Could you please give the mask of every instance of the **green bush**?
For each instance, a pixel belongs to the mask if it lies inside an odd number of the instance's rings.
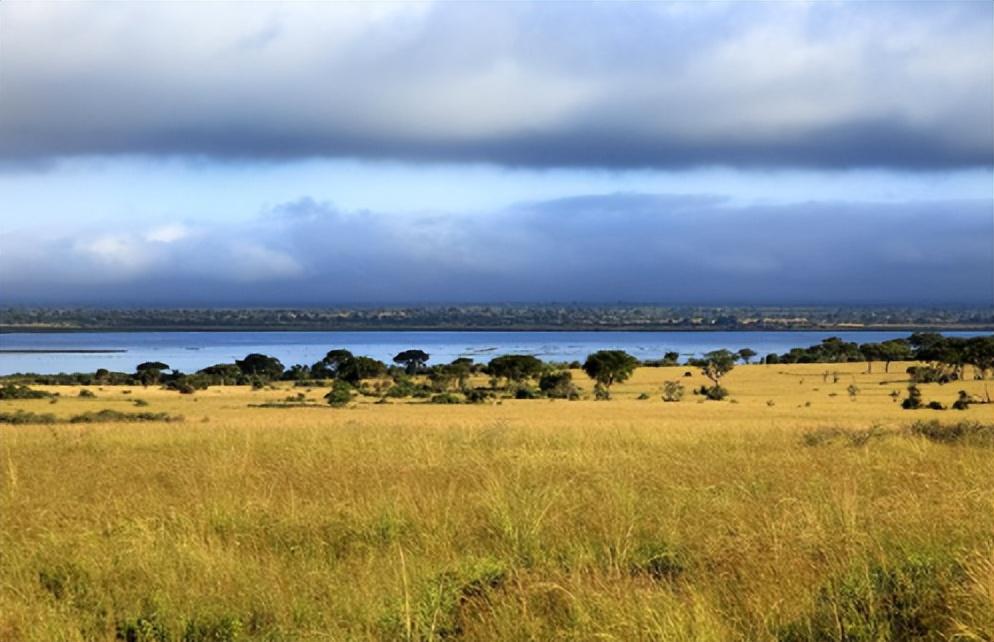
[[[0,399],[6,400],[21,399],[38,399],[49,398],[54,396],[50,393],[43,391],[34,390],[25,385],[7,383],[0,388]]]
[[[17,425],[26,424],[52,424],[57,422],[55,415],[48,413],[37,413],[20,410],[16,410],[15,412],[11,413],[6,412],[0,413],[0,423],[5,424]]]
[[[902,401],[901,405],[903,409],[913,410],[923,407],[922,394],[919,388],[916,385],[912,384],[908,386],[907,391],[908,397]]]
[[[344,407],[353,399],[353,390],[351,385],[342,380],[335,380],[331,390],[324,397],[332,407]]]
[[[721,401],[727,397],[729,393],[727,389],[720,385],[706,386],[702,385],[697,392],[709,400]]]
[[[430,403],[437,404],[458,404],[463,402],[460,397],[452,393],[441,393],[433,395],[430,399]]]

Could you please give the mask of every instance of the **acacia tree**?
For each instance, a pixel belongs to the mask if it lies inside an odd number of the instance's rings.
[[[144,387],[156,383],[160,380],[162,371],[171,368],[167,364],[156,361],[144,362],[136,366],[136,377]]]
[[[267,379],[277,379],[282,375],[284,368],[282,364],[277,358],[259,353],[253,353],[248,355],[243,360],[236,360],[235,363],[244,375],[261,377]]]
[[[746,364],[750,364],[750,359],[756,356],[757,352],[749,348],[743,348],[738,350],[736,354],[738,358],[742,360]]]
[[[364,356],[353,356],[343,362],[337,371],[336,379],[347,382],[355,386],[359,384],[361,380],[375,378],[384,376],[387,371],[386,365],[378,360]]]
[[[724,349],[707,352],[702,358],[693,360],[692,364],[700,368],[705,377],[709,379],[713,385],[704,391],[707,396],[712,399],[720,399],[727,395],[727,391],[720,385],[721,379],[733,369],[736,361],[736,354]]]
[[[906,339],[890,339],[879,344],[880,349],[879,358],[884,361],[885,367],[885,373],[889,372],[889,367],[892,361],[908,361],[913,357],[911,346]]]
[[[616,382],[623,382],[629,378],[639,363],[636,358],[621,350],[602,350],[588,356],[582,367],[585,373],[591,378],[595,380],[602,391],[595,391],[598,398],[609,399],[609,390],[611,385]]]
[[[507,382],[507,387],[516,382],[520,382],[537,377],[544,369],[544,364],[537,358],[531,355],[505,355],[493,358],[487,365],[487,373],[496,379],[505,378]]]
[[[398,353],[393,359],[394,362],[404,366],[406,374],[413,375],[423,368],[430,357],[428,353],[418,349],[410,349]]]
[[[884,360],[884,349],[880,343],[864,343],[859,346],[860,353],[862,354],[867,364],[867,373],[872,373],[872,362],[877,361]]]
[[[353,354],[349,351],[345,349],[333,349],[328,352],[323,359],[313,365],[311,369],[313,378],[327,378],[338,379],[338,374],[344,364],[348,363],[353,358]]]

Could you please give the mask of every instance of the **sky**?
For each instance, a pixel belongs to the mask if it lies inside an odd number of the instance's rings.
[[[0,304],[116,306],[308,306],[366,304],[545,302],[700,304],[994,304],[994,4],[985,1],[572,3],[155,3],[31,2],[0,2]]]

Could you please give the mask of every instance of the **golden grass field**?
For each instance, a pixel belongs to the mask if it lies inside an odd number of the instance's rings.
[[[975,405],[964,411],[903,410],[888,394],[906,387],[903,363],[865,375],[866,364],[739,366],[724,380],[733,401],[703,402],[688,392],[705,380],[681,377],[688,367],[639,369],[630,381],[614,386],[612,401],[512,400],[481,405],[381,404],[361,398],[349,408],[249,408],[304,389],[212,388],[189,396],[152,388],[91,387],[97,398],[75,398],[79,388],[60,387],[61,400],[0,401],[0,411],[22,409],[66,415],[105,408],[131,411],[135,397],[148,401],[147,411],[184,415],[180,423],[0,426],[0,639],[5,640],[488,640],[994,640],[994,447],[970,443],[937,443],[904,430],[915,419],[994,421],[992,406]],[[960,388],[982,395],[985,381],[921,386],[925,399],[951,404]],[[675,378],[689,387],[679,403],[661,402],[661,384]],[[592,383],[577,371],[573,378],[589,393]],[[853,382],[861,389],[854,402],[845,390]],[[318,403],[326,388],[307,392]]]

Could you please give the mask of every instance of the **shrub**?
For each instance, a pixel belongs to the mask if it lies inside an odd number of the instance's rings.
[[[11,413],[6,412],[0,413],[0,423],[5,424],[17,425],[26,424],[49,424],[56,423],[56,418],[54,414],[46,413],[37,413],[20,410],[16,410],[15,412]]]
[[[344,407],[353,399],[353,390],[351,385],[342,380],[335,380],[331,390],[324,397],[332,407]]]
[[[554,398],[575,399],[579,398],[579,391],[572,382],[572,374],[568,371],[560,371],[544,374],[539,381],[539,389],[550,398]]]
[[[725,399],[729,393],[727,389],[719,385],[707,386],[702,385],[698,390],[698,394],[703,395],[706,399],[718,401]]]
[[[467,403],[482,403],[493,397],[492,393],[486,390],[477,388],[466,388],[462,390]]]
[[[457,404],[461,403],[461,399],[456,395],[452,393],[440,393],[433,395],[430,399],[430,403],[437,404]]]
[[[73,416],[67,422],[71,424],[88,423],[125,422],[129,423],[138,422],[154,422],[161,421],[166,422],[181,421],[182,417],[169,415],[163,412],[159,413],[142,412],[136,413],[127,413],[109,409],[104,409],[96,412],[88,412]]]
[[[97,396],[93,392],[87,389],[81,389],[78,394],[78,398],[94,398]]]
[[[908,397],[902,401],[901,406],[905,409],[920,409],[923,405],[921,392],[916,385],[912,384],[908,386],[907,391]]]
[[[963,390],[960,390],[956,401],[952,404],[952,408],[956,410],[966,410],[971,403],[974,403],[974,399],[970,394]]]
[[[930,421],[918,421],[912,424],[909,429],[910,434],[920,436],[937,443],[994,446],[994,424],[982,424],[978,422],[965,421],[949,424],[942,424],[935,420]]]
[[[49,398],[54,396],[50,393],[43,391],[34,390],[25,385],[15,384],[5,384],[0,389],[0,399],[8,400],[13,399],[36,399]]]
[[[646,400],[650,399],[650,395],[647,393],[643,392],[638,395],[637,400]]]
[[[939,402],[934,400],[929,402],[926,406],[928,409],[937,410],[943,410],[946,408]]]
[[[514,394],[514,399],[526,399],[528,400],[541,398],[539,392],[532,388],[525,386],[520,386],[515,389]]]
[[[662,400],[665,402],[679,402],[683,397],[685,393],[685,389],[683,385],[677,381],[666,381],[663,385],[663,391]]]

